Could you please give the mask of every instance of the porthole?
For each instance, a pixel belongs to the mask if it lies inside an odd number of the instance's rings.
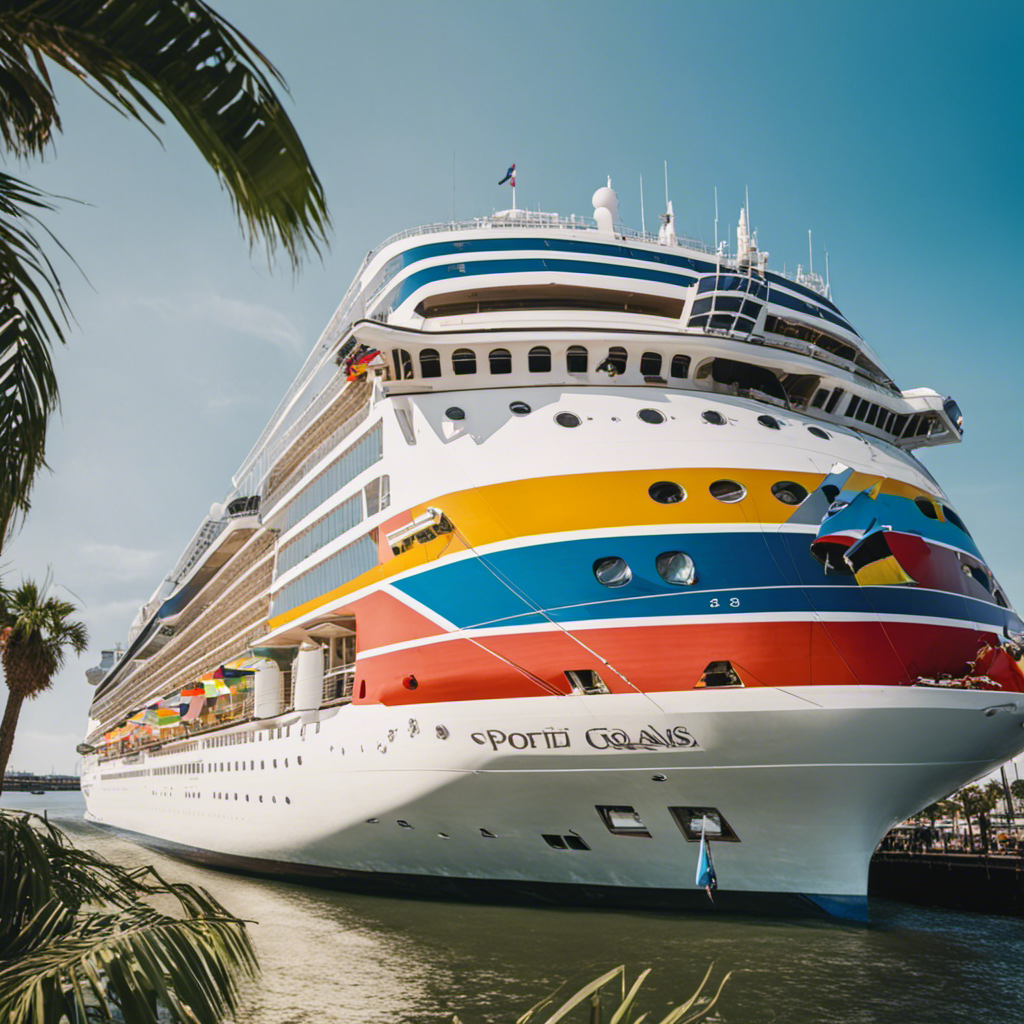
[[[665,422],[666,417],[658,410],[649,408],[645,408],[638,411],[637,415],[639,419],[650,424],[660,424]]]
[[[735,481],[727,479],[721,479],[712,483],[709,488],[711,495],[718,500],[727,503],[733,503],[741,501],[746,495],[746,488],[741,484]]]
[[[725,417],[720,413],[714,410],[705,410],[702,414],[702,419],[706,422],[713,425],[725,425],[727,421]]]
[[[631,571],[628,565],[621,557],[611,556],[596,560],[593,564],[593,572],[598,582],[607,587],[614,588],[620,587],[629,583],[632,577]]]
[[[790,481],[781,481],[772,485],[772,492],[776,499],[785,504],[792,505],[799,505],[805,500],[808,494],[808,490],[798,483]]]
[[[574,428],[579,426],[582,421],[576,414],[569,412],[560,412],[555,417],[555,422],[564,427],[569,428]]]
[[[679,551],[669,551],[658,555],[656,559],[656,569],[661,578],[672,585],[685,586],[693,585],[698,581],[694,562],[686,553]]]
[[[446,409],[445,415],[451,420],[458,421],[465,419],[465,412],[462,408],[453,406]]]
[[[831,435],[821,428],[814,426],[809,426],[808,431],[813,435],[825,440],[829,440]]]
[[[300,767],[302,764],[302,756],[298,754],[297,759],[297,763]]]
[[[286,796],[285,798],[285,802],[286,804],[290,804],[290,797]]]
[[[781,428],[780,422],[774,417],[770,415],[764,414],[757,417],[757,422],[768,429],[777,430]]]
[[[936,503],[929,499],[924,497],[920,497],[914,500],[916,505],[923,515],[937,521],[939,517],[936,508]]]
[[[668,504],[682,502],[686,497],[686,491],[678,484],[671,481],[657,481],[650,486],[648,491],[650,498],[659,503]]]
[[[510,403],[509,408],[512,413],[517,416],[527,416],[531,411],[531,406],[525,402],[516,400]]]

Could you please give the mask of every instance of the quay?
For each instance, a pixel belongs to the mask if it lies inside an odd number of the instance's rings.
[[[61,791],[76,791],[81,789],[80,776],[53,774],[40,775],[24,772],[9,772],[5,774],[3,788],[4,792]]]
[[[1002,915],[1024,916],[1024,857],[1019,853],[1005,853],[887,850],[878,850],[871,860],[868,895],[896,901]]]

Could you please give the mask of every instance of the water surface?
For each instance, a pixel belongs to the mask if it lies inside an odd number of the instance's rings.
[[[1024,1021],[1024,921],[875,901],[870,927],[819,921],[674,913],[517,908],[370,897],[206,870],[159,855],[83,821],[84,801],[79,793],[10,794],[0,797],[0,805],[48,813],[77,842],[127,866],[154,863],[167,878],[205,885],[233,912],[254,921],[252,932],[264,973],[259,983],[245,989],[245,1007],[236,1024],[449,1024],[456,1013],[464,1024],[511,1024],[528,1007],[568,978],[582,983],[623,962],[631,975],[653,966],[642,1007],[662,1014],[694,989],[713,960],[716,977],[734,971],[711,1020],[723,1024],[1015,1024]]]

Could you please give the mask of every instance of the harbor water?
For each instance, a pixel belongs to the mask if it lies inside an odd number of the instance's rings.
[[[656,1020],[695,988],[713,961],[715,978],[734,972],[709,1020],[727,1024],[1010,1024],[1024,1020],[1024,920],[872,901],[872,924],[694,914],[523,908],[380,898],[233,875],[199,868],[154,853],[84,821],[84,801],[79,793],[4,794],[0,806],[46,812],[78,842],[127,867],[153,862],[167,878],[204,885],[235,914],[249,919],[263,972],[259,982],[248,986],[238,1024],[450,1024],[455,1014],[463,1024],[510,1024],[540,998],[567,980],[576,987],[623,962],[631,978],[645,967],[653,967],[642,1005]],[[693,864],[680,864],[680,872],[693,872]]]

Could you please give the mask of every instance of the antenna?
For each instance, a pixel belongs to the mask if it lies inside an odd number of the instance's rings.
[[[714,188],[715,214],[714,224],[715,244],[716,251],[718,248],[718,219],[719,215],[718,211],[718,207],[717,184]]]
[[[669,200],[668,178],[667,169],[667,159],[664,163],[665,191],[665,197],[666,207],[667,207]]]
[[[826,297],[831,298],[830,278],[829,261],[829,257],[827,247],[825,250],[826,276]]]
[[[456,220],[456,152],[453,147],[452,174],[453,174],[452,193],[452,218],[453,224]]]
[[[643,189],[642,173],[640,175],[640,196],[641,214],[642,234],[646,235],[645,224]]]
[[[809,273],[813,275],[813,259],[812,236],[811,228],[808,231],[809,257]]]
[[[753,228],[749,205],[749,187],[745,185],[746,210],[748,231],[753,231]]]

